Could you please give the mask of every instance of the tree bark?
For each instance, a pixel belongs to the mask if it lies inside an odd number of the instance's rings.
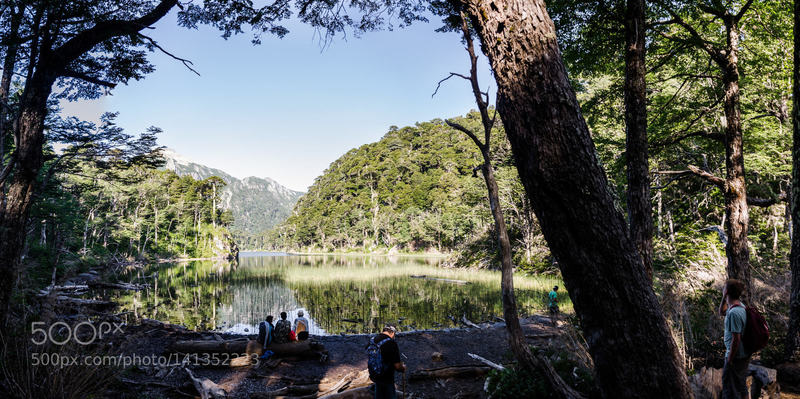
[[[789,306],[789,323],[787,337],[784,350],[785,359],[789,362],[793,357],[798,345],[798,337],[800,333],[800,104],[795,99],[792,110],[793,123],[792,174],[791,194],[789,195],[791,214],[791,250],[790,257],[791,279],[791,286]],[[793,82],[793,99],[800,98],[800,36],[798,36],[800,27],[800,0],[794,0],[794,59]]]
[[[2,78],[0,78],[0,172],[6,168],[5,160],[6,146],[5,148],[7,129],[6,122],[10,109],[8,102],[10,91],[10,86],[16,64],[17,57],[19,46],[19,31],[24,7],[20,5],[18,10],[14,10],[14,4],[9,4],[11,14],[9,30],[6,36],[7,41],[3,64]],[[0,216],[4,209],[6,190],[6,186],[5,179],[0,178]]]
[[[521,180],[553,254],[557,259],[595,363],[598,383],[606,396],[620,398],[662,397],[687,398],[692,395],[678,352],[640,257],[630,237],[624,218],[614,207],[605,174],[598,161],[590,134],[567,76],[556,41],[556,32],[542,0],[481,0],[466,5],[490,61],[498,84],[498,109],[510,141]]]
[[[491,212],[494,220],[498,243],[501,251],[501,294],[504,317],[508,334],[510,348],[521,366],[533,372],[540,371],[544,373],[546,378],[559,397],[570,399],[583,398],[580,394],[564,382],[546,359],[532,353],[529,347],[519,321],[514,289],[513,278],[512,250],[502,209],[500,205],[498,185],[494,176],[491,158],[491,136],[495,120],[489,117],[488,108],[488,95],[484,98],[479,85],[477,74],[477,56],[475,52],[471,33],[467,24],[467,16],[461,12],[461,28],[470,58],[470,72],[469,79],[474,97],[479,110],[484,131],[484,142],[482,143],[475,134],[463,126],[447,121],[446,123],[469,136],[480,150],[484,162],[481,167],[487,189]]]
[[[38,173],[42,165],[42,146],[44,142],[44,121],[47,110],[46,103],[55,77],[38,73],[24,94],[21,104],[22,111],[18,120],[17,151],[17,166],[9,186],[4,210],[0,215],[0,303],[2,314],[0,324],[5,325],[8,316],[10,299],[16,283],[19,268],[21,252],[24,247],[26,222]]]
[[[728,278],[735,278],[744,282],[746,286],[746,291],[743,298],[749,305],[751,296],[751,282],[749,266],[749,250],[747,237],[749,218],[746,189],[743,150],[743,136],[742,132],[739,92],[738,48],[739,44],[739,30],[733,17],[726,19],[727,46],[725,62],[722,66],[724,91],[723,105],[726,123],[725,132],[726,166],[726,177],[724,189],[726,212],[728,223],[726,227],[728,238],[726,249]]]
[[[628,185],[627,190],[627,204],[631,238],[634,242],[643,261],[648,276],[652,279],[653,237],[653,227],[648,157],[646,80],[645,51],[645,0],[627,0],[625,26],[626,43],[625,54],[625,81],[624,88],[626,135],[626,156]]]

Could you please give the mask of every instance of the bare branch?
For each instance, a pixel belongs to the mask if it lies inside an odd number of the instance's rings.
[[[462,125],[458,124],[457,122],[453,122],[449,120],[445,120],[445,123],[451,127],[464,133],[473,140],[473,141],[479,148],[483,152],[485,148],[484,144],[478,138],[474,133]]]
[[[98,85],[107,87],[113,89],[118,85],[112,82],[107,81],[78,72],[70,70],[66,70],[63,72],[63,76],[68,77],[79,79],[91,83]]]
[[[461,77],[461,78],[469,81],[471,79],[470,78],[462,74],[452,72],[445,78],[441,79],[438,83],[435,91],[434,92],[431,97],[433,97],[437,94],[440,87],[442,83],[446,81],[455,76],[456,77]]]
[[[754,0],[749,0],[744,4],[740,10],[736,15],[734,18],[734,23],[738,25],[739,22],[750,7],[752,5],[753,1]]]
[[[181,62],[188,69],[194,73],[198,76],[201,76],[199,72],[192,68],[193,63],[190,60],[179,57],[171,53],[162,47],[153,39],[141,33],[137,33],[138,36],[150,42],[151,45],[170,57]]]
[[[671,175],[675,176],[684,177],[688,175],[694,175],[702,178],[708,182],[722,189],[725,184],[725,180],[712,174],[697,167],[692,165],[688,165],[687,170],[673,171],[657,171],[653,173],[657,174],[666,175]]]
[[[724,190],[725,183],[724,179],[714,175],[711,173],[701,169],[693,165],[688,165],[687,168],[692,173],[697,176],[702,178],[708,182]]]

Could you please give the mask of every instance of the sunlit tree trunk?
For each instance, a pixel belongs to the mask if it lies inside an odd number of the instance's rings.
[[[726,123],[725,130],[726,170],[726,177],[724,189],[727,223],[726,227],[728,239],[726,247],[728,277],[738,279],[744,282],[747,288],[745,295],[745,299],[748,304],[752,293],[749,259],[749,249],[747,236],[749,221],[745,177],[739,89],[738,51],[739,47],[739,30],[734,21],[726,22],[727,42],[727,54],[723,68],[723,76],[724,94],[723,105]]]

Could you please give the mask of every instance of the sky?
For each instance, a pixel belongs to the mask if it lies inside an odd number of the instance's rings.
[[[222,170],[241,179],[248,176],[269,177],[292,190],[305,191],[331,163],[352,148],[379,140],[393,124],[400,127],[428,120],[462,115],[475,107],[468,81],[450,78],[432,99],[438,81],[452,72],[468,73],[469,60],[457,33],[435,33],[440,24],[434,16],[429,23],[418,23],[409,28],[367,33],[358,38],[339,36],[323,49],[313,29],[299,23],[285,23],[291,32],[282,39],[265,34],[260,45],[252,46],[248,33],[224,40],[218,31],[208,27],[191,30],[177,26],[175,14],[166,17],[147,33],[172,54],[191,60],[198,76],[176,61],[160,53],[153,53],[150,58],[157,70],[142,80],[119,86],[101,99],[61,104],[65,114],[96,121],[103,112],[120,112],[116,122],[129,133],[137,134],[152,125],[163,129],[158,142],[195,162]],[[482,87],[494,92],[495,85],[486,60],[482,57],[479,72]]]

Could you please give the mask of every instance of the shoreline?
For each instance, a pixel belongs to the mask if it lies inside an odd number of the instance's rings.
[[[450,254],[438,253],[434,254],[420,253],[377,253],[355,252],[283,252],[288,255],[295,256],[321,256],[326,255],[349,256],[356,256],[360,257],[367,256],[390,256],[405,257],[428,258],[440,258],[444,259],[452,255]]]

